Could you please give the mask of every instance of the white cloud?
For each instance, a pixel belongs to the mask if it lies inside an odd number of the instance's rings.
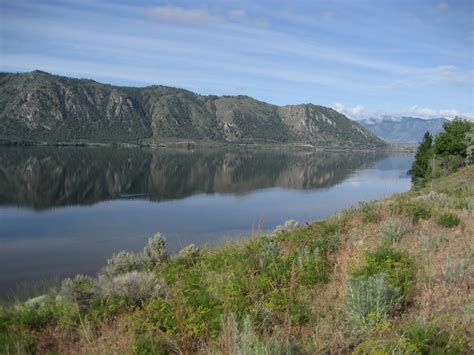
[[[461,112],[453,108],[439,109],[422,108],[417,106],[412,106],[405,112],[408,114],[415,115],[419,116],[423,118],[437,118],[442,117],[449,118],[453,118],[457,116],[466,118],[470,119],[474,119],[473,113]]]
[[[416,105],[400,111],[384,111],[380,110],[366,111],[360,104],[353,107],[347,107],[341,103],[335,103],[333,109],[355,120],[370,119],[377,119],[385,117],[389,117],[395,119],[405,116],[417,117],[426,119],[439,118],[446,118],[451,119],[457,116],[465,118],[470,120],[474,120],[474,114],[470,112],[461,112],[453,108],[439,109],[425,108],[416,106]]]
[[[351,118],[358,119],[360,119],[364,117],[365,113],[364,107],[361,105],[357,105],[351,108],[350,107],[346,107],[344,104],[340,103],[336,103],[333,107],[333,109]]]

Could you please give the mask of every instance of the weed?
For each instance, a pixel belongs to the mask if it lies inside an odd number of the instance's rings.
[[[271,339],[261,340],[254,328],[251,320],[248,316],[244,318],[240,327],[235,315],[230,313],[222,322],[222,331],[220,352],[233,355],[243,355],[252,354],[259,355],[282,354],[291,355],[300,353],[298,347],[290,343],[286,336],[280,336],[280,331],[276,330],[274,335]]]
[[[348,325],[352,332],[357,333],[366,333],[385,320],[395,311],[400,308],[403,301],[402,290],[398,287],[394,286],[387,281],[389,277],[381,272],[372,276],[350,276],[347,282],[346,311]]]
[[[159,337],[153,334],[143,334],[136,337],[136,338],[132,346],[132,353],[137,355],[160,354],[173,354],[173,349],[169,347],[170,346]]]
[[[467,274],[469,267],[467,263],[463,260],[459,260],[458,262],[453,264],[452,260],[451,255],[448,255],[447,265],[446,266],[444,272],[443,272],[445,277],[448,282],[455,283],[463,280],[464,276]]]
[[[432,209],[429,204],[413,201],[398,201],[398,203],[394,205],[394,212],[406,215],[410,217],[415,223],[423,220],[430,219],[432,215]]]
[[[445,241],[445,237],[444,236],[440,234],[435,234],[437,235],[430,236],[426,235],[421,237],[421,239],[423,246],[423,250],[426,252],[434,251],[438,249],[441,244]]]
[[[449,213],[443,213],[438,217],[437,222],[438,224],[448,228],[453,228],[459,225],[461,221],[459,217],[456,215]]]
[[[324,282],[328,281],[330,271],[328,266],[324,259],[319,254],[319,250],[317,249],[312,250],[309,246],[296,250],[295,255],[296,262],[297,268],[297,279],[299,283],[306,286],[310,286],[315,284],[319,282]]]
[[[455,332],[449,332],[441,329],[436,325],[421,319],[416,319],[405,327],[401,327],[390,339],[382,338],[370,337],[363,342],[354,350],[354,354],[454,354],[463,354],[467,349],[467,343],[464,337]]]
[[[299,227],[299,222],[298,222],[294,220],[288,220],[282,225],[280,225],[276,226],[273,232],[273,234],[280,234],[284,232],[289,232],[293,231]]]
[[[377,205],[373,202],[364,202],[360,204],[360,208],[362,213],[362,220],[364,224],[375,223],[379,223],[382,219],[382,217],[378,210]]]
[[[399,242],[402,237],[406,234],[408,230],[406,226],[401,222],[394,219],[390,219],[389,221],[381,225],[379,232],[379,235],[383,242],[387,243],[392,244]]]
[[[374,276],[380,273],[387,275],[387,281],[392,285],[401,289],[403,295],[407,297],[411,289],[415,276],[415,270],[413,261],[406,252],[400,251],[387,247],[383,247],[371,253],[366,256],[366,264],[361,268],[352,272],[351,275],[355,277],[363,276],[366,277]]]
[[[474,294],[471,294],[464,308],[464,314],[463,319],[465,323],[470,324],[474,322]]]

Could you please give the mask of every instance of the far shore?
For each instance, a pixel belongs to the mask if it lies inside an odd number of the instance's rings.
[[[55,142],[0,139],[0,146],[17,147],[71,147],[84,148],[95,147],[118,148],[183,148],[191,150],[194,149],[212,148],[225,149],[266,150],[307,151],[320,151],[343,152],[351,151],[392,152],[414,153],[416,149],[416,145],[404,144],[389,144],[383,147],[345,146],[346,147],[330,146],[320,146],[308,143],[303,143],[295,142],[289,143],[267,142],[226,142],[195,140],[165,140],[157,142],[139,142],[135,143],[127,142],[101,142],[81,140],[75,141],[61,141]]]

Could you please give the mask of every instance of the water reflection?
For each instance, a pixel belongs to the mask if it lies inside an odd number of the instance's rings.
[[[265,230],[271,230],[277,225],[290,218],[303,222],[324,218],[343,208],[364,201],[407,190],[410,186],[410,179],[405,175],[413,159],[409,156],[389,156],[367,152],[349,153],[312,153],[196,151],[117,149],[0,148],[0,298],[19,283],[69,276],[78,273],[94,274],[112,253],[123,249],[137,251],[142,249],[150,235],[158,231],[166,237],[169,250],[174,251],[190,243],[199,245],[218,243],[225,239],[246,236],[259,226],[259,220],[263,217]]]
[[[281,187],[291,189],[311,189],[331,186],[345,179],[352,171],[369,166],[384,156],[380,154],[363,152],[351,153],[291,153],[263,152],[183,151],[123,149],[107,149],[5,148],[0,150],[0,205],[11,205],[41,209],[58,206],[91,204],[101,201],[122,198],[144,198],[156,201],[182,198],[200,193],[228,193],[241,194],[268,187]]]

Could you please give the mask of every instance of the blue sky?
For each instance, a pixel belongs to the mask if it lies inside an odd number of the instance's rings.
[[[129,0],[107,1],[61,1],[1,0],[0,70],[5,71],[27,71],[39,69],[58,74],[92,79],[113,84],[140,86],[159,84],[186,88],[201,94],[231,95],[243,94],[276,104],[290,104],[310,102],[336,108],[354,118],[387,114],[408,114],[425,117],[464,115],[474,118],[474,2],[470,0],[438,1],[373,0],[319,1],[236,1],[133,1]]]

